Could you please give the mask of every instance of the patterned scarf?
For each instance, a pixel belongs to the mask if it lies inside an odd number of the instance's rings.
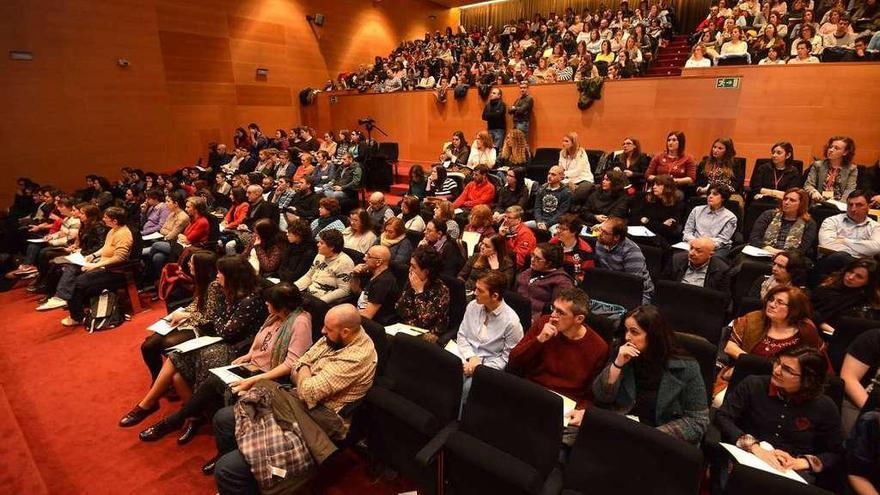
[[[273,369],[279,365],[285,360],[289,345],[293,332],[293,324],[301,311],[297,309],[289,315],[280,326],[271,354],[270,363],[270,369]]]
[[[806,223],[802,218],[798,218],[790,228],[785,239],[783,249],[797,248],[800,244],[802,239]],[[776,212],[767,228],[764,237],[765,244],[775,247],[779,232],[781,228],[783,216],[781,212]]]

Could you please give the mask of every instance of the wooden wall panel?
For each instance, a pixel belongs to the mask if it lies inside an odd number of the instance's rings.
[[[576,109],[577,93],[572,83],[531,87],[535,101],[530,140],[531,147],[559,147],[562,135],[571,130],[577,131],[583,147],[607,150],[618,149],[625,135],[639,138],[646,153],[656,153],[663,149],[668,131],[680,129],[686,133],[688,152],[699,158],[707,154],[715,138],[732,136],[739,155],[747,158],[750,168],[756,158],[767,157],[772,143],[781,140],[791,141],[800,160],[821,154],[823,143],[834,134],[852,135],[857,145],[856,162],[873,164],[880,156],[880,90],[875,83],[880,77],[880,64],[837,64],[793,67],[730,67],[688,71],[683,78],[650,78],[606,82],[602,98],[586,111]],[[319,131],[353,126],[360,117],[371,115],[390,136],[378,139],[399,142],[401,159],[420,162],[435,161],[440,146],[456,130],[462,130],[469,139],[486,126],[479,117],[484,103],[472,89],[464,100],[449,99],[446,104],[437,104],[431,93],[400,93],[381,95],[334,93],[338,103],[329,103],[329,94],[322,94],[306,120]],[[715,77],[731,75],[742,77],[740,89],[715,89]],[[518,96],[517,87],[504,87],[503,99],[510,105]]]
[[[284,25],[272,22],[264,22],[231,15],[227,17],[230,38],[235,38],[281,45],[285,45],[285,38]]]
[[[290,107],[292,103],[290,88],[283,86],[272,86],[250,85],[240,84],[236,86],[236,101],[238,105],[263,106],[275,106]]]

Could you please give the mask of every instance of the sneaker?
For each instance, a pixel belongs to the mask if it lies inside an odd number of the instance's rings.
[[[37,311],[46,311],[59,308],[66,307],[68,302],[58,297],[51,297],[50,299],[36,308]]]
[[[66,327],[72,327],[77,326],[81,324],[81,322],[75,320],[68,316],[64,318],[61,322],[62,325]]]

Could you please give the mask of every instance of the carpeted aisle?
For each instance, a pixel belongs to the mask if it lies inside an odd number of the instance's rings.
[[[139,345],[147,333],[144,328],[165,314],[162,306],[157,304],[116,329],[89,335],[82,327],[71,329],[59,324],[67,311],[35,312],[36,298],[19,288],[0,295],[0,433],[3,439],[0,451],[0,484],[4,493],[124,494],[214,494],[216,489],[212,477],[202,476],[200,466],[216,452],[208,426],[189,444],[179,448],[173,434],[155,443],[143,443],[136,437],[142,425],[127,430],[117,426],[118,421],[143,395],[150,383],[149,374],[141,359]],[[374,485],[368,481],[364,460],[350,452],[345,452],[326,465],[309,491],[328,494],[359,493],[394,494],[404,491],[397,483]],[[161,410],[143,423],[149,424],[179,407],[179,403],[163,402]]]

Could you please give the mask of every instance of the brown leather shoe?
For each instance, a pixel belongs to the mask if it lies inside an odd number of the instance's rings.
[[[119,427],[130,427],[138,424],[155,412],[160,408],[157,402],[154,406],[148,409],[144,409],[137,405],[119,421]]]

